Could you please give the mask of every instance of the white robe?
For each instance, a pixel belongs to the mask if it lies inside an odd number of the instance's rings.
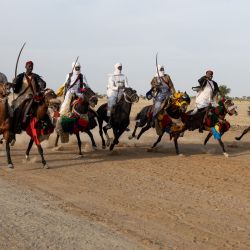
[[[71,78],[71,80],[69,86],[71,88],[69,89],[68,89],[63,102],[60,109],[60,115],[68,116],[69,115],[71,100],[72,102],[72,97],[75,95],[81,98],[82,94],[80,91],[80,80],[79,78],[75,84],[75,82],[78,76],[79,75],[75,73],[75,71]],[[86,87],[89,87],[87,83],[87,80],[85,76],[83,74],[83,83],[85,83]],[[66,80],[65,85],[68,80],[69,76],[69,73],[66,78]],[[74,85],[75,86],[71,87],[70,86]]]
[[[215,101],[214,102],[213,97],[214,85],[212,81],[208,81],[204,89],[198,92],[196,98],[196,105],[197,109],[199,109],[207,107],[211,104],[213,105],[211,106],[215,106],[217,105]]]

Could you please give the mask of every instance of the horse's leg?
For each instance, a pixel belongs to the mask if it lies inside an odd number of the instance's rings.
[[[42,161],[43,167],[47,169],[49,168],[47,164],[45,158],[44,160],[43,150],[42,146],[39,144],[37,144],[38,153],[40,154]]]
[[[218,141],[223,151],[224,156],[227,157],[230,155],[226,152],[224,144],[220,138]]]
[[[176,153],[178,156],[180,154],[179,151],[178,141],[179,135],[175,135],[174,137],[174,141]]]
[[[60,138],[59,134],[57,134],[54,147],[57,147],[58,146],[59,136]]]
[[[145,127],[143,127],[137,137],[137,140],[139,140],[139,139],[143,133],[150,129],[151,127],[150,122],[148,122]]]
[[[78,144],[79,151],[79,155],[83,155],[81,150],[81,146],[82,142],[81,144],[80,134],[78,133],[76,133],[76,136]]]
[[[26,151],[26,156],[25,154],[26,160],[29,160],[29,154],[31,149],[34,142],[34,141],[31,137],[30,139],[30,143],[29,141],[28,147]]]
[[[3,134],[3,138],[5,139],[6,143],[6,152],[8,167],[10,168],[14,168],[11,158],[10,153],[10,135],[9,131],[5,131]]]
[[[157,140],[153,145],[151,148],[155,148],[157,144],[161,141],[163,135],[162,135],[160,136],[159,136]]]
[[[110,139],[109,135],[107,131],[107,129],[104,125],[103,130],[107,139],[107,141],[106,145],[109,146],[110,146],[111,142],[111,137]]]
[[[115,145],[119,143],[119,138],[123,133],[126,129],[126,128],[122,129],[118,130],[120,131],[114,130],[113,129],[114,133],[114,137],[115,137],[111,145],[110,146],[110,150],[112,151]]]
[[[132,139],[135,137],[136,137],[136,131],[139,126],[138,122],[136,122],[135,127],[133,131],[132,135],[131,135],[127,138]]]
[[[211,138],[212,134],[210,131],[204,141],[204,145],[206,145],[210,138]]]
[[[102,148],[105,149],[106,145],[105,146],[105,141],[103,137],[103,129],[102,124],[103,126],[103,120],[99,119],[98,118],[99,128],[99,134],[101,138],[102,142]]]
[[[86,130],[88,131],[84,131],[87,133],[91,140],[92,146],[95,150],[97,148],[92,132],[90,130]]]
[[[250,131],[250,126],[244,130],[242,134],[238,137],[235,137],[236,140],[241,140],[241,139],[244,135]]]

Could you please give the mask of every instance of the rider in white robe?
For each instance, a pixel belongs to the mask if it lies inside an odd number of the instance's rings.
[[[108,108],[107,115],[109,118],[110,121],[111,112],[113,107],[123,94],[124,93],[124,89],[129,87],[127,77],[123,74],[121,73],[122,69],[122,64],[120,63],[118,63],[114,65],[115,69],[114,73],[109,76],[107,88]],[[110,127],[110,123],[108,123],[107,128]]]
[[[66,78],[65,87],[65,97],[60,109],[60,115],[64,115],[66,116],[69,114],[70,110],[70,105],[73,97],[76,96],[81,97],[82,95],[82,88],[89,87],[87,81],[86,77],[82,74],[81,73],[81,67],[80,63],[77,63],[73,62],[72,65],[73,73],[71,73],[67,74]]]

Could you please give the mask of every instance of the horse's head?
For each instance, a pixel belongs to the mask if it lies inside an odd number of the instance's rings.
[[[56,99],[57,97],[56,93],[54,92],[55,91],[49,88],[47,88],[43,90],[42,94],[44,98],[46,103],[49,105],[50,105],[51,100]]]
[[[130,103],[134,103],[139,101],[139,96],[137,94],[136,90],[135,90],[131,88],[125,88],[124,91],[124,98],[126,102]]]
[[[177,107],[181,110],[181,112],[185,113],[191,101],[189,95],[185,92],[176,92],[171,96],[170,101],[170,105]]]
[[[236,115],[238,114],[236,108],[237,110],[237,107],[233,102],[231,99],[222,99],[219,103],[219,104],[224,106],[226,113],[228,113],[231,117],[232,115]]]
[[[91,107],[95,107],[96,106],[98,102],[98,98],[96,94],[89,88],[85,88],[83,92],[83,100],[84,100],[89,103],[89,104]]]
[[[0,97],[1,97],[3,98],[8,96],[11,92],[10,93],[11,84],[9,83],[0,83]]]

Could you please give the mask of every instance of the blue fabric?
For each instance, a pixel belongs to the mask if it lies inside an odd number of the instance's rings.
[[[211,128],[212,130],[213,135],[216,140],[220,140],[221,138],[221,134],[213,127]]]

